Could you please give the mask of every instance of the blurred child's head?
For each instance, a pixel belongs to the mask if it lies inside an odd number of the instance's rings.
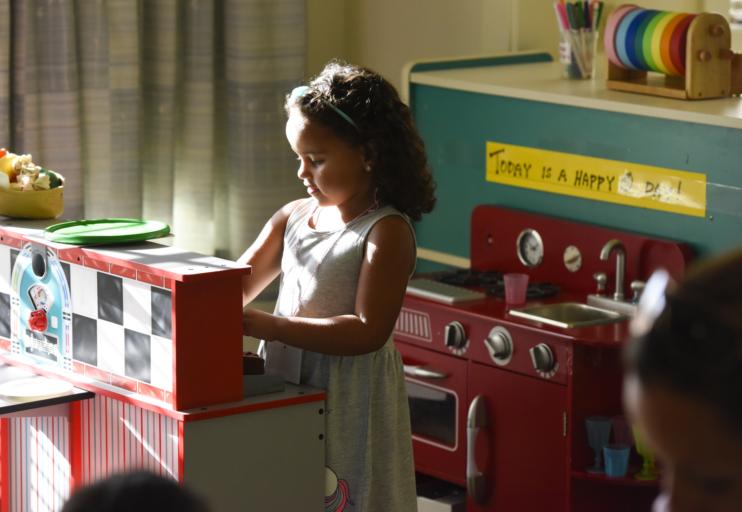
[[[62,508],[61,512],[209,512],[209,508],[202,499],[170,478],[163,477],[147,471],[132,471],[134,472],[118,473],[76,490]]]
[[[400,99],[394,87],[380,75],[368,69],[332,60],[308,85],[296,89],[287,97],[286,108],[289,115],[296,109],[311,122],[319,123],[348,144],[361,149],[368,163],[378,201],[392,205],[415,220],[432,209],[435,202],[433,181],[428,168],[424,145],[413,123],[409,109]]]
[[[627,351],[627,371],[624,390],[624,400],[629,414],[650,448],[654,451],[663,468],[662,487],[670,509],[674,511],[701,510],[705,512],[742,510],[742,250],[708,261],[694,268],[678,287],[664,294],[665,303],[659,315],[645,332],[637,332]]]

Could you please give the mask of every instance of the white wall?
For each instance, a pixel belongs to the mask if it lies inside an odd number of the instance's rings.
[[[424,58],[505,52],[510,48],[511,6],[510,0],[355,0],[350,26],[358,28],[351,36],[351,53],[354,59],[386,74],[396,85],[401,79],[401,70],[407,61]]]
[[[423,58],[456,56],[507,51],[510,43],[511,9],[509,0],[308,0],[309,24],[309,52],[307,65],[309,74],[315,74],[329,58],[338,57],[367,66],[380,72],[396,85],[400,84],[401,70],[406,62]]]
[[[333,58],[339,58],[350,60],[350,43],[347,29],[349,14],[349,7],[355,0],[306,0],[307,10],[308,38],[307,71],[309,76],[316,74],[320,71],[324,63]]]
[[[327,60],[336,56],[378,70],[399,88],[403,64],[411,60],[465,55],[492,54],[515,47],[520,50],[541,49],[556,53],[558,35],[551,0],[307,0],[309,30],[307,70],[310,75],[316,74]],[[704,10],[724,11],[728,0],[641,0],[641,7],[664,10],[693,12]],[[628,1],[607,0],[606,12]],[[512,24],[511,1],[518,4],[516,22]],[[515,41],[509,40],[512,32]]]

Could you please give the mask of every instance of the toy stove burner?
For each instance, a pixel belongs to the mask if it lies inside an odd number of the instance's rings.
[[[526,296],[529,300],[545,298],[555,295],[559,292],[559,287],[549,282],[543,282],[539,283],[529,283],[527,289]],[[489,295],[493,295],[500,298],[504,298],[505,295],[504,286],[502,282],[487,288],[486,293]]]
[[[500,298],[504,298],[504,288],[503,273],[495,271],[479,271],[467,269],[455,270],[457,271],[441,272],[437,273],[433,278],[438,281],[457,286],[474,286],[483,288],[486,294]],[[533,283],[529,282],[527,290],[527,299],[531,300],[545,298],[555,295],[559,292],[559,287],[549,282]]]
[[[485,287],[498,284],[503,282],[502,273],[493,271],[480,271],[464,269],[453,271],[445,271],[437,273],[433,278],[438,281],[457,286],[474,286]]]

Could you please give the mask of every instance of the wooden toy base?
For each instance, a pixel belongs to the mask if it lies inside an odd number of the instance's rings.
[[[606,85],[608,89],[653,95],[681,99],[692,99],[687,96],[684,77],[658,74],[624,69],[609,63],[608,79]]]
[[[607,87],[611,89],[673,98],[694,100],[726,97],[741,93],[742,83],[740,55],[730,51],[731,37],[728,23],[723,16],[713,13],[700,13],[690,24],[687,34],[685,65],[685,72],[683,76],[674,76],[623,68],[609,61]]]

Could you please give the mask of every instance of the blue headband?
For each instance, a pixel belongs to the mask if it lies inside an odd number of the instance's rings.
[[[328,106],[342,118],[355,128],[359,133],[360,130],[352,118],[340,109],[331,103],[327,101],[323,101],[322,103]],[[309,86],[303,85],[295,88],[291,91],[290,96],[290,100],[297,100],[301,98],[307,94],[311,89]]]

